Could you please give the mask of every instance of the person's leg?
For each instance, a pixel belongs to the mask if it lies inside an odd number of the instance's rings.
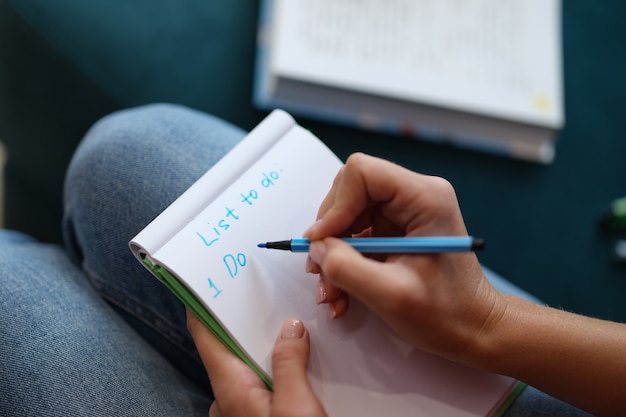
[[[108,301],[129,324],[176,366],[208,390],[208,381],[192,340],[187,331],[184,307],[169,290],[148,272],[131,254],[128,243],[134,236],[245,136],[245,132],[209,115],[177,106],[159,104],[136,108],[115,113],[98,122],[88,133],[79,146],[71,162],[66,176],[64,234],[68,250],[85,272],[94,288]]]
[[[212,400],[208,391],[204,390],[173,367],[151,346],[134,332],[100,297],[87,282],[82,272],[59,246],[43,244],[16,232],[0,230],[0,412],[4,416],[160,416],[205,415]]]

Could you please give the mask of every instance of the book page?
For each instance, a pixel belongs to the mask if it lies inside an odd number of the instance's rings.
[[[306,228],[314,222],[319,205],[330,188],[335,175],[343,164],[324,144],[303,128],[294,126],[264,154],[248,166],[246,171],[154,254],[151,258],[166,267],[190,288],[253,361],[271,378],[271,352],[283,321],[295,317],[301,319],[309,331],[311,340],[309,375],[314,389],[330,415],[381,416],[394,409],[394,415],[453,416],[486,416],[517,386],[513,379],[459,366],[424,353],[404,343],[379,319],[353,299],[348,315],[339,320],[329,320],[326,307],[315,304],[317,276],[304,273],[306,254],[257,248],[257,243],[300,237]]]
[[[277,76],[319,83],[407,100],[526,122],[558,127],[562,124],[560,40],[560,12],[558,0],[478,0],[469,2],[457,0],[304,0],[298,1],[274,0],[271,23],[271,73]]]

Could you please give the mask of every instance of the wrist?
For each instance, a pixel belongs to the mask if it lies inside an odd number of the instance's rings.
[[[463,364],[497,373],[505,373],[501,363],[511,361],[511,353],[509,349],[512,341],[511,337],[518,331],[516,323],[519,323],[521,313],[519,309],[518,298],[510,295],[494,291],[491,307],[481,328],[476,332],[463,360]]]

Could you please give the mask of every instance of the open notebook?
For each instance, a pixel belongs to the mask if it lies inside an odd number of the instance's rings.
[[[271,351],[282,324],[288,318],[299,317],[310,331],[311,347],[309,374],[314,388],[330,415],[382,416],[391,412],[394,416],[476,416],[497,415],[523,386],[516,381],[503,376],[486,373],[451,363],[413,348],[395,336],[383,322],[353,299],[347,316],[334,321],[328,320],[326,307],[315,305],[316,277],[304,272],[306,254],[259,249],[256,243],[300,236],[314,220],[318,208],[342,163],[319,139],[301,127],[285,112],[276,109],[241,142],[130,242],[131,249],[137,258],[163,282],[228,346],[254,369],[268,386],[272,386]]]

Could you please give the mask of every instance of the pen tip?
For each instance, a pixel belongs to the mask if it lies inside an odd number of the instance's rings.
[[[260,248],[266,248],[267,246],[267,244],[265,243],[259,243],[256,245]]]

